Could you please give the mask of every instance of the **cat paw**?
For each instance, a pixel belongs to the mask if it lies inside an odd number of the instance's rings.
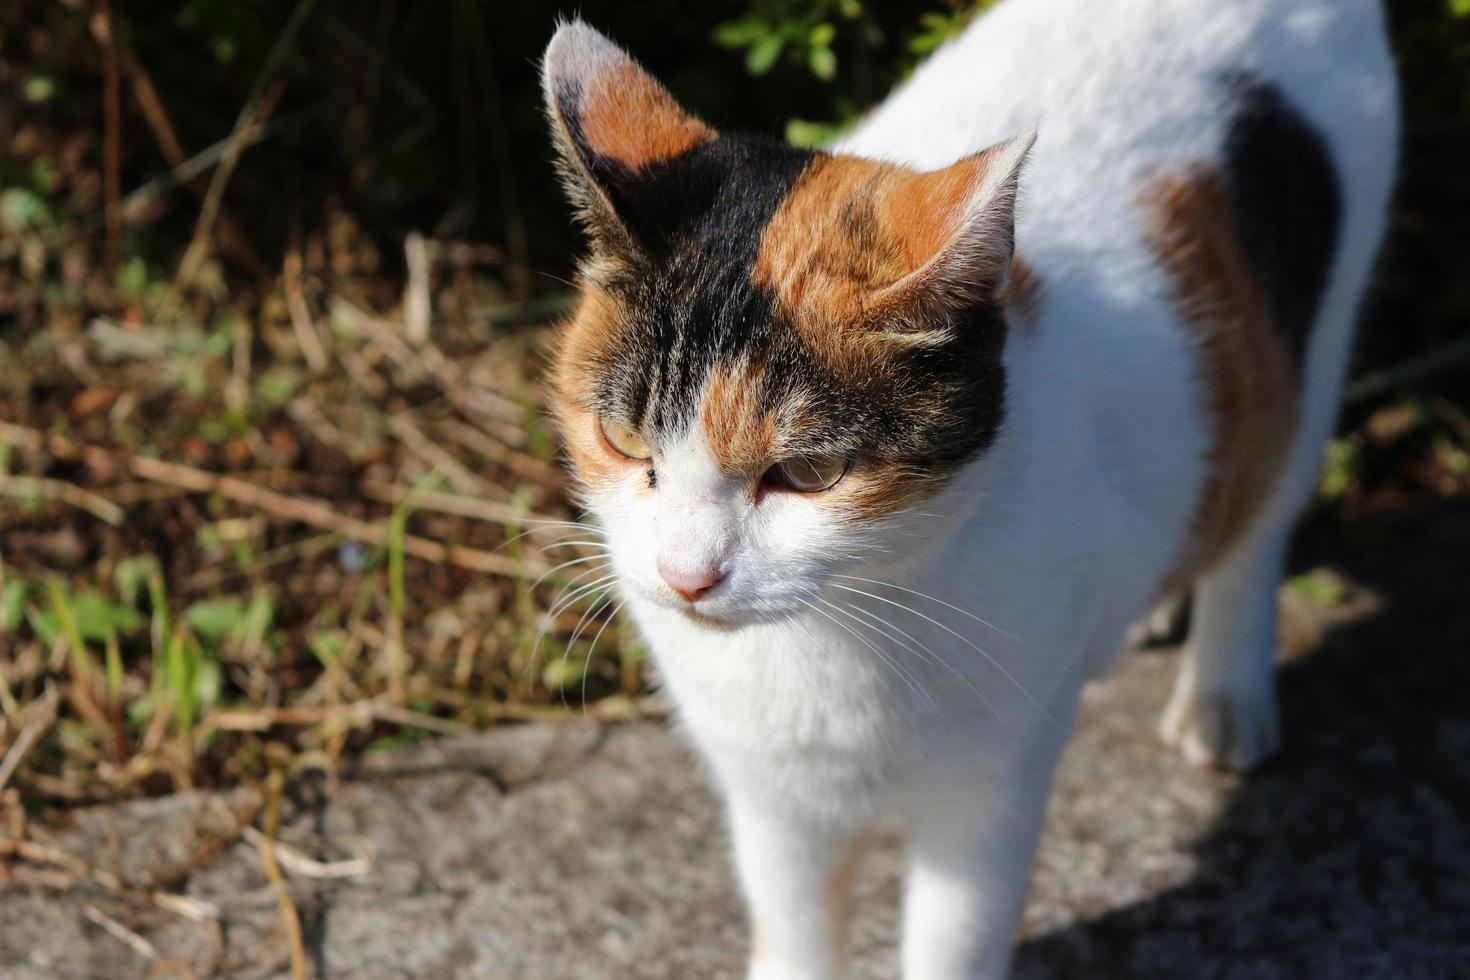
[[[1277,751],[1280,742],[1278,716],[1274,698],[1270,692],[1249,695],[1233,692],[1176,691],[1169,701],[1160,723],[1160,734],[1166,743],[1180,750],[1186,761],[1196,766],[1245,771],[1255,768]]]

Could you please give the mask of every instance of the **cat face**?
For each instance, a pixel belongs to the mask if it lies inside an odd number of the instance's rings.
[[[625,589],[710,623],[734,624],[798,612],[834,567],[861,558],[883,532],[990,446],[1004,419],[1006,314],[1017,175],[1032,137],[1004,143],[931,174],[861,159],[804,151],[759,138],[722,135],[688,114],[622,51],[584,24],[562,26],[547,51],[543,81],[568,189],[590,234],[592,249],[581,269],[581,303],[562,333],[554,375],[557,412],[586,501],[608,533],[615,566]]]

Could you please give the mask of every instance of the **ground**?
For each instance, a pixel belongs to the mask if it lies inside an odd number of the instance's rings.
[[[1470,624],[1465,556],[1470,553],[1470,510],[1447,504],[1407,510],[1321,538],[1305,533],[1293,560],[1299,584],[1283,591],[1283,702],[1286,749],[1269,767],[1247,778],[1190,769],[1156,741],[1153,728],[1176,664],[1177,650],[1128,652],[1113,677],[1087,691],[1078,736],[1064,759],[1048,818],[1016,960],[1017,977],[1452,978],[1470,970],[1470,718],[1465,696]],[[288,795],[274,853],[299,922],[307,972],[320,977],[738,978],[746,943],[718,805],[680,736],[659,725],[596,726],[573,717],[567,723],[526,725],[367,755],[330,783],[303,776]],[[53,827],[31,828],[32,849],[0,896],[0,974],[15,978],[176,975],[259,977],[290,975],[290,941],[257,835],[239,836],[235,825],[251,794],[244,789],[216,795],[183,795],[73,811]],[[899,841],[885,837],[869,860],[859,884],[856,976],[893,977]],[[139,898],[138,884],[196,901],[177,914],[178,900]],[[95,869],[65,864],[66,854],[88,857]]]

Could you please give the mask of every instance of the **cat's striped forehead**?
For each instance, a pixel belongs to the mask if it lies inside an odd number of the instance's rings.
[[[571,399],[655,434],[671,435],[700,423],[723,460],[758,464],[748,432],[764,432],[765,455],[795,452],[874,454],[914,462],[953,463],[983,448],[998,426],[1004,387],[998,359],[1005,326],[999,304],[986,298],[961,308],[923,309],[891,294],[922,262],[934,222],[904,220],[911,172],[865,160],[805,152],[751,138],[720,137],[626,177],[618,192],[621,211],[645,214],[636,251],[595,255],[584,278],[584,303],[567,332],[562,352]]]

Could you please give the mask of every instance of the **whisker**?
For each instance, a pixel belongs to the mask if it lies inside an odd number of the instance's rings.
[[[538,660],[542,644],[548,631],[559,614],[578,599],[615,578],[615,574],[609,574],[588,584],[580,584],[585,575],[596,575],[606,570],[607,564],[595,568],[582,570],[566,584],[544,614],[542,623],[533,642],[526,666],[522,672],[522,682],[524,683]]]
[[[558,519],[542,518],[523,518],[518,520],[518,523],[534,524],[546,526],[568,526],[583,527],[600,531],[593,525],[589,525],[579,521],[571,521]]]
[[[590,663],[598,642],[606,629],[615,619],[625,604],[626,600],[618,601],[610,613],[606,616],[601,627],[594,636],[584,661],[581,683],[580,695],[583,717],[587,717],[587,676],[590,670]]]
[[[796,618],[792,621],[801,628],[816,649],[821,649],[821,643],[813,633],[804,620],[800,618]],[[887,748],[892,751],[893,745],[885,726],[878,726],[879,735]],[[801,671],[809,686],[811,686],[811,681],[803,665],[797,668]],[[813,590],[807,589],[806,592],[811,595],[817,595]],[[811,687],[814,691],[819,689],[816,687]],[[798,665],[802,658],[797,658]],[[810,607],[810,603],[803,603]]]
[[[585,582],[585,575],[597,575],[606,571],[609,566],[605,564],[596,568],[585,569],[580,572],[569,582],[568,586],[577,586],[569,595],[565,595],[566,588],[548,608],[546,615],[548,620],[553,619],[574,602],[581,595],[601,584],[611,580],[615,577],[615,573],[610,573],[590,583]]]
[[[850,634],[875,654],[893,671],[895,675],[905,682],[914,693],[928,701],[937,714],[941,712],[938,706],[927,692],[921,689],[909,673],[901,668],[889,657],[865,637],[816,605],[798,598],[810,608]]]
[[[615,600],[611,597],[602,597],[591,605],[584,611],[566,644],[559,662],[564,665],[570,653],[571,648],[589,621],[589,616],[593,616],[610,605]],[[567,702],[565,685],[559,685],[559,694],[563,707],[570,707]]]
[[[604,541],[573,539],[554,542],[549,544],[538,546],[544,551],[551,550],[557,548],[576,546],[586,546],[600,548],[604,553],[609,550],[608,544]]]
[[[866,623],[855,616],[834,602],[830,602],[823,598],[817,597],[817,602],[840,613],[844,616],[858,624],[858,626],[866,626],[873,630],[872,624]],[[923,685],[919,685],[919,693],[922,693],[923,699],[929,702],[929,707],[933,708],[933,712],[938,716],[944,717],[944,713],[927,688],[923,688]],[[873,651],[878,652],[879,657],[881,657],[885,660],[894,665],[895,670],[899,669],[897,660],[893,660],[881,651],[875,646],[869,646]],[[904,669],[904,674],[917,685],[920,681],[909,671]],[[888,640],[893,637],[885,634],[887,633],[882,633],[883,636],[888,636]],[[848,630],[848,632],[853,632],[854,637],[858,634],[852,630]],[[845,626],[841,622],[837,626]],[[879,630],[874,631],[879,633]]]
[[[802,675],[802,679],[809,689],[814,691],[819,689],[819,685],[814,685],[804,658],[799,655],[794,658],[797,665],[797,669]],[[798,617],[793,617],[791,621],[801,629],[811,643],[814,650],[822,650],[821,643],[813,633],[804,620]]]
[[[547,522],[549,526],[529,528],[515,535],[502,542],[490,551],[494,553],[534,533],[559,529],[574,530],[587,533],[606,535],[602,530],[593,526],[574,522],[559,522]]]
[[[849,608],[870,618],[882,630],[892,629],[898,632],[910,642],[923,647],[923,652],[928,654],[927,660],[945,668],[952,674],[993,713],[1000,716],[994,704],[967,678],[955,667],[941,656],[922,644],[913,636],[895,624],[886,623],[874,613],[854,603],[846,603]]]
[[[606,554],[601,554],[579,557],[559,564],[548,569],[535,579],[528,588],[528,591],[533,591],[544,581],[559,570],[582,563],[604,559]]]
[[[899,602],[833,582],[833,587],[865,596],[909,612],[944,630],[979,653],[990,663],[1026,697],[1028,701],[1059,728],[1063,728],[1060,722],[1042,705],[1029,692],[1009,671],[992,656],[966,637],[941,622]],[[882,585],[888,583],[876,583]]]
[[[561,277],[551,273],[542,270],[536,269],[533,273],[555,281],[573,289],[577,289],[576,284]]]
[[[849,575],[834,574],[835,577],[865,582],[890,588],[929,600],[967,617],[977,622],[1015,642],[1024,646],[1024,642],[1006,631],[982,618],[968,611],[925,593],[887,582]]]

